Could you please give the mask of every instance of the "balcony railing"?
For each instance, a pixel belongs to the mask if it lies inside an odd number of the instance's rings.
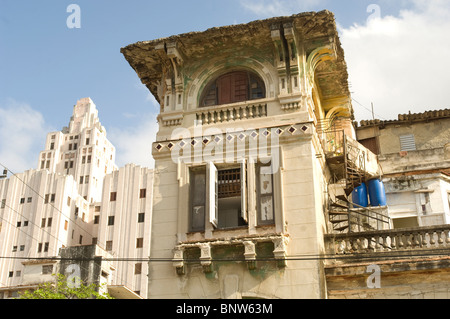
[[[450,225],[435,226],[403,229],[395,229],[357,233],[335,234],[329,234],[325,235],[325,241],[327,249],[327,254],[336,255],[359,254],[365,254],[385,252],[393,252],[410,251],[447,249],[450,248]]]
[[[235,104],[205,108],[197,110],[196,114],[196,118],[197,122],[201,122],[203,125],[207,125],[220,123],[238,120],[242,120],[258,118],[265,117],[267,116],[267,103],[257,103],[255,104]]]

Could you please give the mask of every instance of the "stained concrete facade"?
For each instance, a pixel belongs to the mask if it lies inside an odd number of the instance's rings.
[[[333,15],[327,11],[257,21],[246,24],[216,28],[150,41],[139,42],[122,48],[121,52],[142,81],[160,103],[159,130],[152,151],[155,162],[153,207],[150,258],[167,262],[150,262],[148,297],[157,298],[325,298],[327,294],[323,262],[317,259],[298,261],[291,259],[297,256],[317,256],[324,253],[324,235],[328,229],[326,211],[328,197],[327,186],[330,176],[323,147],[322,124],[339,120],[348,130],[351,138],[355,138],[351,123],[352,109],[348,87],[346,66]],[[249,88],[261,89],[265,94],[220,103],[223,79],[237,77],[243,73],[259,80]],[[237,172],[239,181],[233,202],[221,198],[224,184],[233,183],[228,172]],[[260,169],[265,165],[272,165],[271,180]],[[206,103],[205,96],[216,98],[220,98],[211,104]],[[234,221],[229,217],[239,211]],[[217,91],[209,89],[217,84]]]
[[[387,121],[362,121],[356,130],[359,141],[369,147],[378,154],[379,159],[384,175],[383,180],[385,184],[388,204],[395,228],[399,228],[437,225],[450,223],[450,147],[450,110],[437,110],[414,114],[400,114],[397,120]]]
[[[402,260],[396,260],[394,259],[386,261],[380,260],[370,262],[350,263],[330,266],[326,268],[328,295],[329,299],[390,299],[394,300],[399,299],[450,299],[450,267],[448,256],[438,257],[406,258]],[[375,265],[379,271],[379,277],[375,279],[374,274],[373,265]]]
[[[387,202],[389,206],[389,214],[392,219],[393,229],[349,234],[326,235],[327,251],[337,258],[327,260],[326,271],[328,297],[332,299],[450,299],[450,269],[448,259],[450,243],[449,206],[449,160],[448,153],[450,112],[446,110],[437,110],[416,114],[405,114],[392,121],[362,121],[356,128],[358,140],[377,154],[384,174],[383,179],[386,188]]]

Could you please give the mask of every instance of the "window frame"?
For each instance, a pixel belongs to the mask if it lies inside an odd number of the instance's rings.
[[[211,162],[198,166],[192,166],[188,167],[189,175],[189,207],[188,232],[191,233],[205,231],[205,226],[207,222],[212,225],[214,230],[222,230],[233,229],[243,227],[247,228],[250,227],[250,211],[256,215],[255,222],[255,226],[275,226],[276,222],[276,209],[277,205],[275,197],[278,196],[275,185],[278,181],[275,176],[271,176],[271,193],[265,196],[271,196],[272,204],[272,219],[267,221],[263,220],[261,213],[261,192],[258,188],[260,180],[258,176],[261,167],[271,167],[271,163],[265,164],[260,162],[256,163],[253,159],[245,159],[238,163],[227,165],[217,165]],[[235,168],[240,167],[241,190],[240,193],[241,202],[240,213],[241,222],[233,226],[228,226],[222,227],[220,220],[220,213],[218,187],[219,183],[218,179],[220,171]],[[201,224],[201,227],[196,227],[193,224],[194,207],[201,205],[193,202],[193,195],[195,191],[194,175],[197,174],[206,174],[205,181],[205,200],[204,205],[205,209],[204,213],[201,217],[205,222]],[[250,196],[251,192],[255,195]]]
[[[135,263],[134,272],[135,275],[139,275],[142,274],[142,263]]]
[[[400,147],[400,151],[402,152],[406,151],[407,152],[412,151],[416,151],[417,150],[417,146],[414,133],[413,135],[412,133],[409,134],[404,134],[399,136]]]
[[[268,154],[263,155],[250,154],[246,156],[247,172],[246,176],[247,188],[247,224],[245,227],[249,233],[259,232],[258,228],[273,228],[274,233],[282,233],[285,231],[284,224],[282,181],[283,168],[284,164],[282,147],[277,146]],[[193,184],[192,171],[202,169],[206,170],[207,162],[193,162],[191,157],[179,157],[177,165],[177,179],[180,187],[180,191],[178,197],[178,218],[177,235],[182,241],[197,238],[195,237],[200,235],[206,239],[211,238],[220,238],[225,235],[223,232],[236,230],[243,227],[224,229],[216,228],[209,222],[210,216],[207,203],[205,203],[206,209],[203,218],[205,225],[202,229],[192,229],[192,188]],[[256,186],[256,176],[257,170],[256,166],[261,163],[273,165],[273,196],[274,218],[273,223],[259,223],[257,214],[260,214],[257,201]],[[221,168],[228,164],[218,161],[217,166]],[[233,165],[237,165],[236,159]]]
[[[115,221],[115,215],[110,215],[109,217],[108,215],[107,226],[113,226]]]
[[[52,265],[42,265],[42,270],[41,268],[42,275],[49,275],[53,274],[54,266]]]
[[[247,193],[247,159],[243,159],[234,164],[223,166],[217,166],[211,162],[207,164],[215,167],[210,174],[215,174],[215,180],[209,179],[210,197],[206,199],[210,201],[209,211],[210,213],[210,222],[217,230],[223,230],[243,227],[248,228]],[[233,170],[239,170],[240,196],[234,196],[231,198],[236,198],[240,197],[240,210],[237,216],[237,224],[228,226],[222,223],[221,219],[220,202],[227,200],[219,195],[219,186],[220,182],[219,177],[221,172]],[[211,215],[212,212],[214,216]]]
[[[228,104],[261,99],[266,98],[267,94],[264,80],[254,71],[242,69],[234,70],[219,75],[209,82],[204,88],[200,96],[199,105],[201,107],[211,107]],[[238,95],[237,90],[242,92],[242,88],[238,88],[236,82],[239,77],[246,76],[246,94],[245,98],[239,97],[244,95]],[[220,101],[223,99],[222,92],[225,92],[230,95],[229,101]],[[227,77],[231,77],[228,89],[224,83],[224,81]],[[255,83],[257,88],[251,88]],[[253,92],[253,90],[257,90],[258,92]],[[206,102],[210,99],[210,103]]]
[[[189,173],[189,227],[188,225],[189,232],[203,232],[205,229],[205,221],[207,208],[206,205],[206,166],[193,166],[188,169]],[[195,175],[204,175],[205,184],[204,185],[204,189],[196,189],[197,184],[195,182]],[[200,197],[199,202],[194,196],[195,193],[204,193],[204,197]],[[194,209],[197,208],[195,211],[196,212],[201,215],[199,218],[194,218]],[[203,208],[203,212],[202,212],[198,213],[201,208]],[[200,186],[203,187],[203,185]]]
[[[217,167],[215,163],[209,162],[203,165],[189,167],[189,177],[190,181],[189,194],[189,227],[188,225],[189,232],[203,232],[206,228],[206,222],[212,225],[214,229],[220,230],[224,230],[242,227],[248,227],[247,197],[246,180],[247,171],[246,164],[246,160],[242,160],[240,163]],[[240,171],[241,188],[240,195],[241,201],[240,216],[246,224],[242,225],[237,224],[229,227],[223,227],[218,220],[220,219],[219,212],[219,172],[225,170],[234,169],[239,167]],[[204,201],[194,202],[194,198],[193,194],[200,191],[195,189],[196,183],[194,182],[195,174],[205,175],[205,180]],[[201,221],[198,226],[193,224],[194,220],[194,208],[199,208],[204,207],[204,211],[201,215],[199,220]]]

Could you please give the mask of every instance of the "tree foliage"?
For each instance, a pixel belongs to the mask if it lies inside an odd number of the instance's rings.
[[[81,282],[77,282],[75,285],[62,274],[57,274],[55,282],[49,282],[40,284],[36,290],[32,291],[26,291],[20,294],[19,299],[113,299],[108,293],[99,293],[98,291],[101,286],[94,283],[87,285]]]

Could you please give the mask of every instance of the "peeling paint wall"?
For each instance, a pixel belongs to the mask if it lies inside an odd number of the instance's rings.
[[[331,299],[450,299],[450,287],[448,283],[450,280],[450,271],[448,259],[440,260],[426,260],[413,259],[396,262],[380,262],[379,287],[374,287],[369,285],[373,279],[369,277],[375,273],[367,269],[370,264],[366,263],[351,265],[331,266],[327,268],[328,297]]]

